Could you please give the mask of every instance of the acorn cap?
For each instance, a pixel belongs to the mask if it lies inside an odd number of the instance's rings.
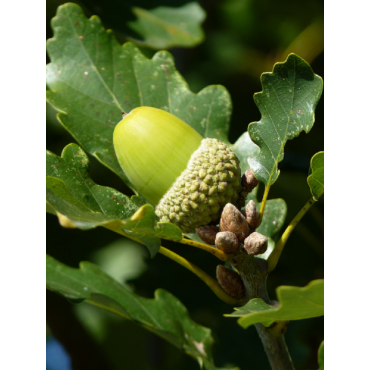
[[[171,222],[175,224],[185,232],[194,232],[197,227],[208,225],[210,222],[219,220],[223,207],[228,203],[234,203],[237,201],[241,187],[241,171],[239,165],[239,161],[235,154],[229,149],[227,145],[216,139],[207,138],[202,140],[200,147],[193,153],[188,163],[187,167],[177,179],[170,189],[163,197],[156,208],[156,214],[162,222]]]

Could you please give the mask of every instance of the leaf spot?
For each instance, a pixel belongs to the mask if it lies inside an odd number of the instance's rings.
[[[84,38],[83,35],[79,35],[78,38],[81,40]]]

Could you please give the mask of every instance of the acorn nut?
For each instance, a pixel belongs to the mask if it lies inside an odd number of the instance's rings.
[[[263,254],[267,249],[268,245],[268,241],[267,237],[257,232],[252,232],[244,241],[244,247],[248,254],[251,255],[256,255]]]
[[[228,268],[218,264],[216,271],[216,276],[219,283],[226,293],[235,298],[241,298],[245,296],[245,291],[243,283],[241,278],[238,273]]]
[[[114,146],[118,160],[124,172],[137,192],[141,194],[152,203],[157,205],[155,213],[159,217],[161,222],[171,222],[178,226],[183,232],[195,232],[195,228],[207,225],[211,222],[219,219],[222,208],[228,203],[236,203],[241,187],[241,172],[238,159],[228,146],[217,139],[202,139],[201,135],[190,126],[177,117],[168,112],[159,109],[148,107],[140,107],[134,109],[124,117],[114,130],[113,139]]]
[[[226,231],[227,232],[221,232],[217,233],[215,241],[215,244],[218,249],[226,253],[233,253],[237,250],[239,246],[239,242],[238,239],[234,233]]]
[[[248,223],[246,219],[236,207],[232,204],[228,203],[224,208],[221,215],[220,226],[220,231],[228,231],[233,233],[237,236],[239,241],[243,241],[250,233],[250,229]]]

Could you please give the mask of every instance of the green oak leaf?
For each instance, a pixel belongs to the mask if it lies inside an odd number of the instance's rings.
[[[169,111],[189,124],[205,137],[214,137],[228,143],[227,136],[231,112],[231,101],[228,91],[221,85],[208,86],[197,94],[191,92],[183,78],[175,68],[173,58],[170,53],[163,51],[156,53],[152,60],[148,59],[131,43],[119,45],[112,32],[103,28],[100,20],[96,15],[87,20],[79,6],[69,3],[59,7],[56,17],[51,21],[55,36],[47,42],[47,48],[51,61],[47,68],[47,99],[52,106],[59,111],[58,118],[62,124],[82,146],[90,154],[121,177],[127,185],[132,186],[123,172],[115,155],[112,139],[115,126],[121,119],[122,112],[128,112],[139,106],[150,106]]]
[[[163,6],[163,1],[157,0],[152,0],[146,3],[146,9],[135,7],[127,1],[115,0],[79,0],[90,13],[100,15],[105,25],[124,35],[127,38],[140,45],[156,49],[167,49],[173,47],[191,47],[201,43],[204,39],[204,34],[201,25],[207,15],[197,2],[188,3],[178,7]],[[142,2],[139,5],[136,1],[134,5],[145,6]],[[168,0],[166,5],[171,3]]]
[[[79,268],[72,268],[65,265],[47,255],[47,289],[58,293],[75,302],[86,302],[114,313],[139,325],[163,338],[199,362],[201,366],[207,369],[217,369],[213,363],[212,352],[212,347],[214,340],[210,329],[204,327],[192,321],[186,309],[179,300],[167,291],[160,289],[155,290],[154,299],[143,298],[126,289],[115,280],[105,273],[97,266],[88,262],[81,262]]]
[[[320,346],[318,352],[318,356],[319,370],[324,370],[324,341],[323,341]]]
[[[308,177],[307,180],[309,186],[314,199],[317,201],[320,196],[324,193],[324,152],[317,152],[311,159],[310,169],[311,173]]]
[[[133,200],[114,189],[95,184],[89,174],[89,159],[82,149],[76,144],[70,144],[64,148],[61,158],[47,150],[47,205],[52,213],[57,214],[62,224],[65,216],[71,223],[70,225],[85,230],[102,226],[147,245],[152,257],[158,252],[160,245],[160,237],[165,237],[179,241],[182,237],[181,229],[170,223],[158,223],[152,206],[148,204],[138,207]]]
[[[133,13],[137,16],[137,20],[128,23],[129,27],[138,33],[143,39],[142,41],[137,39],[131,38],[132,41],[140,45],[147,46],[156,49],[167,49],[173,47],[191,47],[201,43],[204,39],[204,34],[200,26],[207,15],[198,3],[193,2],[177,8],[161,6],[151,10],[147,10],[137,7],[132,8]]]
[[[239,137],[239,138],[231,147],[232,151],[236,154],[240,162],[241,174],[245,173],[250,167],[248,163],[248,158],[258,154],[260,149],[251,139],[249,135],[248,131]]]
[[[261,121],[251,123],[248,127],[248,131],[253,142],[259,146],[260,152],[248,159],[249,164],[256,177],[269,188],[279,177],[278,163],[282,161],[284,156],[284,147],[287,141],[298,136],[301,131],[310,132],[314,122],[314,111],[322,93],[323,83],[321,77],[314,74],[309,64],[296,55],[290,54],[285,62],[275,64],[272,73],[263,73],[261,77],[262,92],[254,94],[255,102],[261,113]]]
[[[324,315],[324,279],[311,281],[306,287],[281,286],[277,288],[276,292],[279,303],[279,307],[274,307],[267,304],[260,298],[256,298],[251,300],[244,306],[240,308],[236,308],[233,313],[225,316],[234,317],[240,317],[238,320],[239,325],[245,328],[257,323],[261,323],[267,326],[271,325],[274,321],[286,320],[288,321],[305,319]]]

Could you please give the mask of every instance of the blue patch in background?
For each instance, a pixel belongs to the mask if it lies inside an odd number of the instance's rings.
[[[69,355],[64,348],[54,337],[50,336],[46,342],[46,370],[72,370],[71,360]]]

